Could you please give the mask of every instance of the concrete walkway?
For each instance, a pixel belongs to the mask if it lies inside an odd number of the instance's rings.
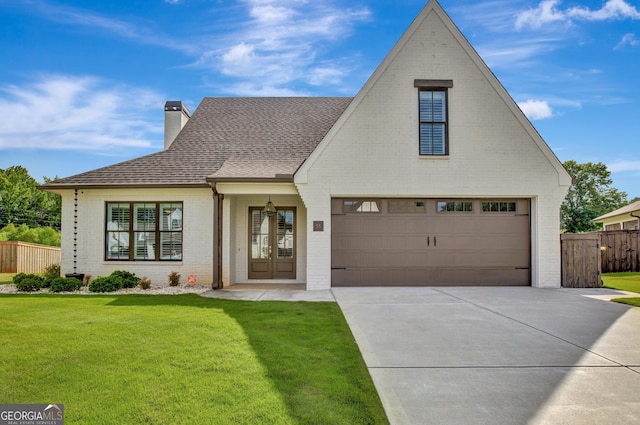
[[[334,288],[332,292],[344,313],[362,353],[392,424],[640,424],[640,308],[632,308],[606,300],[625,293],[603,289],[543,289],[513,287],[509,288]]]

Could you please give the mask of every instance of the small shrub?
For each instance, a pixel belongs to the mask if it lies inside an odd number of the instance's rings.
[[[61,265],[59,264],[52,264],[44,268],[43,272],[46,278],[47,277],[60,277],[61,271]]]
[[[88,289],[92,292],[112,292],[118,290],[122,288],[122,278],[116,277],[108,276],[106,277],[99,277],[93,280],[89,285]]]
[[[170,286],[178,286],[180,282],[180,274],[174,271],[172,271],[168,276]]]
[[[145,290],[150,289],[151,285],[151,281],[145,276],[144,277],[138,280],[138,285],[141,289]]]
[[[69,292],[78,290],[82,287],[82,283],[79,279],[70,277],[69,278],[58,277],[51,280],[50,287],[50,292]]]
[[[125,271],[117,270],[112,273],[109,277],[120,278],[122,281],[122,288],[135,288],[138,283],[138,279],[135,274]]]
[[[61,269],[59,264],[52,264],[44,268],[43,272],[44,276],[43,287],[45,288],[50,287],[53,280],[60,277]]]
[[[42,275],[19,273],[13,277],[13,282],[16,286],[17,290],[23,292],[31,292],[39,290],[45,286],[45,279]]]

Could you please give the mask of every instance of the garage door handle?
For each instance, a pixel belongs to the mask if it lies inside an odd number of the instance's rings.
[[[438,237],[434,236],[434,248],[437,244],[437,238]]]
[[[430,238],[428,235],[427,240],[427,246],[430,246]]]

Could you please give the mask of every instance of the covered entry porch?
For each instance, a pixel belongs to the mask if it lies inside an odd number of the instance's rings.
[[[285,182],[263,182],[218,181],[213,184],[214,190],[214,288],[219,289],[263,287],[275,285],[286,288],[306,289],[306,209],[293,183]]]

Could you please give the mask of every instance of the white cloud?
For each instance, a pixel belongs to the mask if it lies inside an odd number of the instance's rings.
[[[224,46],[216,51],[203,50],[197,65],[210,67],[230,77],[245,80],[260,81],[249,84],[228,85],[223,90],[237,94],[247,94],[230,91],[238,89],[246,90],[250,87],[256,88],[254,95],[265,91],[270,92],[303,93],[299,90],[290,90],[298,82],[302,85],[310,84],[314,85],[327,84],[336,86],[342,84],[342,77],[348,74],[347,61],[339,58],[330,63],[320,60],[325,51],[349,36],[357,23],[369,19],[371,12],[367,9],[348,9],[336,7],[330,2],[309,2],[302,0],[245,0],[248,16],[242,24],[242,29],[233,34],[225,34],[225,38],[209,44]]]
[[[128,147],[151,147],[150,136],[159,140],[158,134],[162,133],[161,125],[153,124],[154,120],[142,115],[147,110],[161,117],[159,112],[162,105],[161,95],[148,90],[119,86],[110,86],[95,78],[54,75],[44,76],[25,86],[0,86],[0,109],[12,111],[12,120],[0,120],[0,149],[69,149],[107,152]]]
[[[553,22],[562,21],[566,20],[566,16],[563,12],[559,11],[556,7],[559,2],[558,0],[544,0],[539,3],[537,8],[528,10],[517,15],[515,26],[519,29],[525,26],[529,26],[533,28],[538,28],[545,24]]]
[[[585,7],[573,7],[567,11],[568,16],[583,19],[589,21],[620,20],[625,18],[636,19],[640,19],[640,12],[633,6],[629,4],[624,0],[608,0],[602,8],[597,10],[591,10]]]
[[[308,78],[308,81],[311,85],[318,86],[329,84],[334,85],[338,85],[342,80],[345,74],[345,70],[335,67],[330,66],[324,67],[320,66],[314,69],[313,69]]]
[[[635,47],[640,46],[640,40],[637,39],[634,33],[626,33],[622,38],[620,42],[616,45],[615,49],[619,49],[625,45],[630,45],[628,46]]]
[[[637,171],[640,171],[640,161],[618,161],[613,163],[607,164],[608,169],[612,172]]]
[[[179,4],[183,1],[181,0],[164,0],[165,2],[166,3],[174,5]]]
[[[550,106],[546,101],[533,100],[528,100],[524,102],[518,102],[518,105],[528,118],[532,120],[537,120],[549,118],[553,116],[553,112]]]
[[[544,0],[540,2],[536,8],[519,13],[516,18],[515,26],[518,30],[526,27],[530,27],[535,29],[540,28],[548,24],[556,22],[570,23],[574,20],[595,21],[623,20],[624,19],[640,19],[640,12],[633,6],[629,4],[624,0],[608,0],[600,9],[594,10],[581,6],[572,7],[564,10],[559,8],[560,0]]]
[[[142,44],[159,46],[188,53],[194,53],[194,46],[156,32],[150,31],[146,21],[130,21],[103,16],[87,9],[80,8],[58,4],[50,4],[45,1],[36,0],[27,2],[30,11],[39,15],[50,21],[73,26],[90,30],[92,34],[100,30],[123,38],[130,39]],[[164,0],[175,5],[182,0]]]

